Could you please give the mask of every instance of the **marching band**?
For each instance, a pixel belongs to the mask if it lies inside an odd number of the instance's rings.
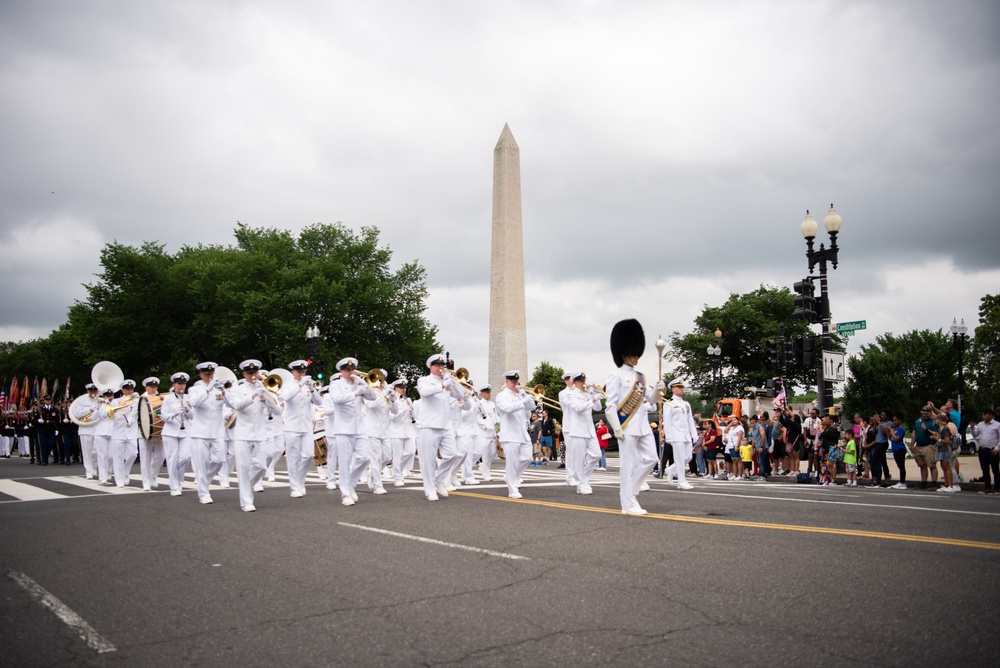
[[[646,344],[642,328],[635,319],[617,322],[611,333],[611,355],[617,367],[602,389],[588,383],[584,371],[566,372],[557,403],[545,397],[542,385],[529,390],[522,386],[520,370],[508,371],[494,403],[491,385],[474,386],[465,369],[450,370],[446,356],[437,353],[426,360],[427,374],[416,382],[417,401],[407,396],[408,380],[400,377],[389,383],[382,368],[359,374],[355,357],[347,357],[337,362],[338,375],[324,388],[308,376],[309,362],[299,359],[269,373],[256,358],[240,363],[241,377],[209,360],[196,365],[199,380],[189,387],[190,375],[179,371],[170,376],[170,391],[160,394],[158,377],[144,378],[142,395],[111,361],[95,365],[85,393],[67,406],[55,406],[47,394],[26,420],[0,425],[0,457],[9,456],[13,437],[32,442],[31,455],[42,464],[59,451],[55,437],[65,423],[77,428],[85,478],[106,485],[127,486],[135,460],[139,457],[143,491],[159,488],[158,472],[165,462],[170,496],[181,496],[188,466],[193,470],[199,504],[212,504],[210,485],[217,475],[220,487],[227,488],[233,467],[237,475],[240,509],[255,512],[255,493],[262,492],[265,477],[273,481],[273,463],[284,454],[291,498],[304,498],[309,469],[314,463],[328,490],[338,489],[344,507],[358,503],[357,485],[366,478],[372,495],[385,495],[384,476],[403,488],[418,458],[425,499],[437,502],[459,487],[493,480],[492,464],[497,456],[505,458],[505,480],[510,499],[521,499],[522,477],[533,455],[527,427],[531,414],[542,406],[562,409],[566,484],[582,495],[592,495],[590,480],[602,457],[593,419],[602,412],[620,447],[620,506],[624,515],[645,515],[637,496],[649,488],[645,480],[658,461],[648,414],[667,388],[661,379],[651,387],[636,366]],[[679,487],[689,489],[684,474],[697,435],[690,405],[683,400],[683,380],[671,381],[662,419],[664,431],[675,452],[674,472]]]

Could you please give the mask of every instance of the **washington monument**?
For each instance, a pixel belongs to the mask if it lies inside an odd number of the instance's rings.
[[[494,150],[491,268],[489,358],[489,381],[497,394],[503,386],[503,373],[514,368],[521,372],[523,383],[532,375],[527,367],[523,248],[519,148],[506,123]]]

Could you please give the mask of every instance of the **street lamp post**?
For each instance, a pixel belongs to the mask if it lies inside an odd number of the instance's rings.
[[[658,352],[658,382],[663,380],[662,364],[664,352],[667,343],[660,335],[655,343],[655,347]],[[662,415],[663,396],[661,395],[658,400],[658,406],[659,410],[658,423],[662,425],[663,413]]]
[[[818,263],[821,292],[819,307],[819,317],[822,324],[822,351],[827,352],[832,351],[832,344],[830,328],[831,320],[831,311],[829,301],[827,279],[827,265],[828,261],[835,270],[838,264],[838,251],[837,238],[842,225],[842,220],[832,204],[824,220],[824,226],[830,237],[830,248],[821,243],[818,250],[814,250],[814,239],[819,227],[807,210],[806,216],[800,225],[800,230],[807,243],[807,257],[810,276]],[[823,362],[821,358],[817,374],[817,384],[818,406],[821,413],[833,406],[833,383],[824,379]]]
[[[317,349],[317,341],[320,335],[318,327],[313,325],[306,329],[306,341],[309,360],[315,358]]]
[[[716,377],[721,365],[721,347],[718,345],[721,339],[722,334],[721,330],[717,329],[714,334],[716,338],[716,342],[714,345],[710,344],[707,348],[707,352],[712,372],[713,392],[713,397],[712,410],[714,414],[717,403],[717,379]]]
[[[960,417],[960,423],[962,422],[964,393],[964,377],[963,373],[964,361],[964,354],[966,343],[968,330],[963,318],[960,324],[954,318],[950,328],[953,339],[953,347],[958,351],[958,374],[959,390],[957,399],[958,403],[957,407]],[[965,435],[960,433],[960,438]]]

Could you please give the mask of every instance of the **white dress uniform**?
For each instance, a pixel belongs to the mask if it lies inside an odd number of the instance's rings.
[[[690,489],[694,488],[686,481],[686,472],[693,455],[693,444],[697,437],[697,428],[690,404],[681,397],[674,395],[663,404],[663,425],[664,441],[672,445],[674,461],[673,472],[678,486],[682,489]],[[670,383],[671,390],[676,385],[683,385],[679,378]]]
[[[461,459],[456,446],[451,406],[453,400],[461,398],[464,394],[459,385],[451,378],[443,378],[432,373],[418,380],[417,388],[421,398],[418,421],[419,433],[418,448],[425,495],[430,500],[436,500],[440,497],[448,497],[447,486]],[[434,365],[444,365],[445,356],[437,354],[430,357],[426,364],[429,370]],[[442,458],[439,463],[437,456],[438,452]]]
[[[185,403],[193,409],[193,417],[189,430],[191,462],[195,475],[199,502],[206,504],[212,502],[209,487],[210,482],[218,473],[225,459],[223,408],[225,401],[225,394],[221,388],[221,384],[213,380],[209,385],[200,379],[189,389]]]
[[[86,479],[93,479],[97,474],[97,459],[94,447],[94,437],[99,419],[97,412],[100,406],[99,398],[86,395],[76,404],[74,417],[81,419],[91,419],[95,421],[88,425],[79,425],[78,433],[80,438],[82,459],[83,461]]]
[[[355,377],[349,380],[342,377],[339,381],[332,383],[324,407],[328,416],[333,415],[333,424],[332,431],[336,446],[339,469],[339,485],[343,505],[350,506],[356,504],[357,496],[355,488],[370,462],[370,453],[363,409],[363,399],[374,399],[375,395],[366,382]],[[346,358],[337,363],[338,371],[347,368],[348,362],[356,367],[356,360]],[[328,443],[331,432],[329,423],[327,427]],[[331,479],[328,465],[328,488]]]
[[[172,391],[163,399],[160,414],[164,424],[161,435],[167,464],[169,486],[172,496],[181,496],[185,473],[191,461],[191,448],[190,435],[193,429],[194,412],[185,394]]]
[[[283,416],[284,438],[290,490],[292,498],[306,496],[305,482],[309,467],[314,458],[313,420],[314,416],[314,407],[323,404],[320,395],[311,382],[304,379],[283,383],[281,390],[282,398],[285,404],[285,411]]]
[[[563,434],[566,440],[566,467],[570,468],[571,459],[576,482],[577,493],[591,494],[592,490],[589,484],[590,477],[600,461],[601,453],[592,416],[593,412],[601,410],[601,399],[581,389],[574,388],[566,392],[563,398],[564,412]]]
[[[620,482],[620,500],[623,513],[641,514],[645,512],[638,503],[637,496],[647,477],[657,462],[655,443],[647,415],[649,410],[655,410],[655,389],[646,385],[642,394],[643,398],[635,409],[624,428],[624,440],[619,443],[621,471]],[[606,414],[614,414],[631,393],[633,388],[639,379],[639,374],[633,367],[623,364],[609,376],[606,386]]]
[[[224,393],[224,403],[234,409],[237,415],[233,438],[241,509],[248,513],[254,511],[254,490],[263,479],[266,468],[266,449],[269,432],[268,417],[281,409],[264,399],[265,389],[259,381],[252,383],[242,379],[236,386]]]
[[[506,387],[497,396],[496,405],[500,418],[500,427],[499,438],[504,450],[506,461],[506,479],[510,498],[522,498],[519,488],[523,474],[532,458],[532,449],[527,429],[530,414],[536,407],[535,399],[522,388],[517,394]],[[504,377],[513,379],[511,374],[520,374],[516,372],[508,372]]]
[[[140,456],[140,469],[144,491],[158,488],[158,474],[163,465],[165,456],[162,439],[158,436],[154,438],[140,438],[139,442]],[[152,389],[158,389],[158,379],[151,377],[144,379],[143,384],[146,389],[146,395],[151,404],[159,403],[159,394],[155,391],[150,394],[149,390],[152,384]],[[154,409],[154,414],[158,419],[161,411],[159,405]]]
[[[476,436],[477,450],[481,454],[480,472],[484,481],[492,481],[491,466],[497,455],[497,430],[500,422],[495,403],[490,400],[480,397],[477,401],[477,421],[478,431]],[[483,386],[479,390],[489,389],[489,386]]]
[[[456,443],[460,453],[465,452],[461,461],[462,477],[463,485],[476,485],[480,482],[475,478],[474,467],[480,456],[477,446],[477,437],[480,431],[478,424],[479,410],[476,396],[467,396],[462,399],[462,404],[466,407],[461,414],[461,421],[457,424]]]
[[[458,473],[471,451],[472,441],[471,436],[463,424],[467,413],[470,407],[463,390],[463,398],[450,398],[451,423],[455,441],[458,459],[452,469],[451,474],[447,479],[446,486],[446,491],[452,491],[459,486]]]
[[[391,415],[388,430],[392,451],[394,486],[403,486],[405,477],[413,466],[414,456],[416,451],[413,404],[412,400],[404,395],[400,396],[393,391],[396,396],[393,402],[397,404],[395,413]]]
[[[576,486],[579,482],[574,468],[575,458],[572,452],[574,444],[567,438],[568,424],[573,420],[572,412],[568,407],[566,401],[567,396],[573,389],[572,385],[562,388],[558,394],[558,400],[563,416],[562,432],[565,461],[566,484],[570,486]],[[553,458],[557,458],[557,453],[553,452]],[[568,378],[568,375],[564,375],[564,380]]]
[[[110,406],[113,400],[105,398],[113,395],[105,394],[99,403],[99,408],[97,412],[98,421],[93,432],[95,457],[97,464],[98,481],[103,484],[108,483],[110,479],[110,472],[112,460],[112,450],[111,446],[114,423],[114,418],[107,415],[106,408]]]
[[[130,401],[129,405],[115,413],[112,432],[113,472],[116,486],[120,488],[128,485],[132,467],[138,455],[139,428],[138,423],[138,395],[132,394],[127,397],[123,396],[111,403],[113,407],[121,406]],[[129,382],[124,380],[123,385]]]
[[[235,451],[233,441],[233,428],[226,426],[230,424],[230,420],[235,411],[229,406],[223,406],[223,422],[224,426],[223,433],[223,438],[225,450],[225,455],[223,463],[219,471],[218,477],[220,487],[226,489],[230,488],[231,475],[235,472],[236,468],[235,463]]]
[[[386,493],[382,480],[382,470],[392,457],[392,450],[389,438],[389,424],[391,416],[398,410],[397,405],[385,393],[389,388],[372,389],[375,399],[364,399],[364,406],[365,422],[369,445],[369,458],[370,466],[368,478],[368,488],[378,495]]]

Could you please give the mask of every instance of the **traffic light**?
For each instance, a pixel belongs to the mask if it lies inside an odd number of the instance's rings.
[[[772,398],[775,396],[775,380],[772,378],[768,378],[765,383],[765,396]]]
[[[778,353],[778,341],[773,338],[766,340],[766,345],[768,364],[774,367],[778,367],[779,362]]]
[[[814,349],[815,339],[811,335],[803,337],[802,356],[802,364],[805,366],[812,366],[815,362]]]
[[[314,376],[317,380],[321,381],[325,378],[324,369],[324,362],[321,360],[316,360],[315,363],[310,359],[310,367],[314,372]]]
[[[818,316],[816,308],[815,287],[812,278],[807,278],[794,284],[793,289],[795,293],[794,300],[795,308],[794,317],[810,323],[818,322]]]

